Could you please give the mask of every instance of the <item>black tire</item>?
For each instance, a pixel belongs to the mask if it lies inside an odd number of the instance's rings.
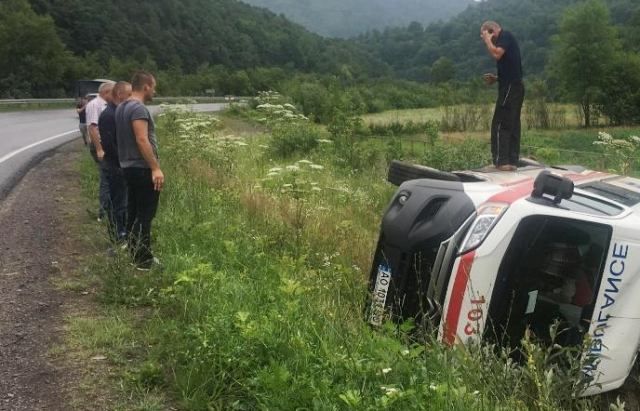
[[[391,183],[398,186],[402,184],[403,182],[416,179],[424,179],[422,178],[449,181],[460,181],[460,178],[455,174],[420,165],[404,163],[393,159],[389,167],[387,180]]]

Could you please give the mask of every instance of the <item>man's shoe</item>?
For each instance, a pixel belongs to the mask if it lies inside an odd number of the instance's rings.
[[[497,169],[501,171],[513,172],[517,170],[517,167],[514,165],[504,164],[506,165],[497,166]]]
[[[160,266],[160,262],[158,258],[154,257],[153,258],[140,263],[135,264],[135,266],[136,270],[141,271],[147,271],[151,270],[152,267],[156,266]]]

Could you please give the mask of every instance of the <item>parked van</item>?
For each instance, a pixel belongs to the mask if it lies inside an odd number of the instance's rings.
[[[579,166],[548,167],[525,159],[513,173],[487,169],[448,173],[422,166],[392,162],[388,180],[399,186],[384,216],[370,276],[371,302],[367,316],[374,327],[387,320],[400,321],[411,318],[422,324],[429,324],[440,341],[448,345],[486,339],[516,347],[528,329],[543,343],[551,343],[550,327],[558,321],[561,332],[553,342],[565,346],[581,346],[588,336],[590,343],[584,355],[590,359],[582,372],[590,382],[584,396],[621,387],[630,371],[640,346],[640,180],[586,169]]]

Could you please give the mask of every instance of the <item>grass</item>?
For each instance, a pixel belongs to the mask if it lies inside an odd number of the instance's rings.
[[[284,158],[269,148],[274,139],[266,133],[251,134],[253,129],[234,116],[212,120],[210,116],[169,112],[158,120],[163,168],[167,181],[153,230],[155,249],[164,269],[136,275],[123,252],[113,258],[97,257],[93,267],[101,280],[99,297],[106,313],[95,319],[70,323],[73,336],[89,353],[105,353],[123,392],[133,400],[141,401],[138,409],[155,409],[169,397],[178,408],[191,410],[230,409],[294,410],[399,409],[513,410],[594,409],[592,402],[572,397],[580,367],[566,358],[574,367],[566,371],[550,360],[550,353],[533,344],[525,344],[526,363],[520,366],[511,362],[507,351],[488,346],[446,348],[428,338],[417,338],[413,323],[373,330],[363,322],[368,274],[381,216],[394,188],[385,182],[386,161],[398,148],[381,139],[351,142],[337,139]],[[86,195],[94,199],[96,178],[88,172],[84,176]],[[296,136],[281,135],[277,138],[299,138],[304,128],[294,128]],[[544,133],[530,138],[555,138]]]
[[[391,110],[379,113],[371,114],[367,114],[362,116],[365,125],[388,125],[394,123],[404,123],[411,122],[416,123],[428,121],[436,121],[441,122],[446,115],[447,108],[441,107],[434,108],[397,110]],[[581,122],[576,105],[552,103],[546,105],[550,112],[560,117],[556,122],[562,123],[564,128],[576,128],[580,126]],[[480,110],[483,119],[481,128],[488,129],[494,108],[493,104],[479,106],[469,106]],[[522,112],[523,130],[530,129],[530,119],[527,110],[530,104],[525,100]],[[466,106],[458,106],[457,108],[464,112]],[[456,107],[450,107],[449,110],[456,109]]]

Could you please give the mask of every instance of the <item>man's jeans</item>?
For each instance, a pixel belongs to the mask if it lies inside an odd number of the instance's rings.
[[[109,218],[109,231],[112,239],[118,241],[125,239],[127,234],[126,229],[127,197],[127,187],[123,172],[119,165],[103,160],[101,163],[101,175],[104,175],[108,185],[109,201],[107,210],[107,214]]]
[[[97,165],[100,173],[99,192],[99,203],[100,205],[98,214],[99,218],[104,218],[109,207],[110,202],[109,195],[109,186],[105,175],[102,168],[101,161],[98,160],[96,150],[94,144],[89,144],[90,153]]]
[[[151,251],[151,224],[157,209],[159,198],[159,192],[154,190],[151,174],[151,170],[147,168],[136,168],[132,167],[123,169],[124,175],[126,181],[128,194],[127,221],[127,231],[129,235],[129,248],[135,262],[138,264],[147,262],[153,259],[153,255]]]

